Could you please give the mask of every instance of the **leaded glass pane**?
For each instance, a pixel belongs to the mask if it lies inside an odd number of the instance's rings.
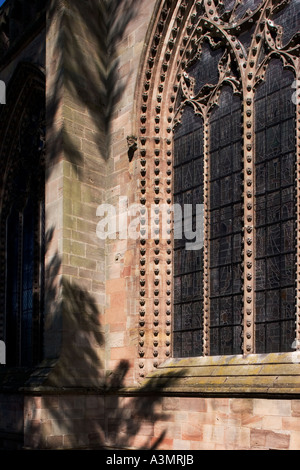
[[[182,215],[183,239],[174,239],[174,336],[173,345],[174,355],[178,357],[198,356],[202,354],[203,332],[203,249],[191,250],[187,249],[186,243],[193,240],[187,240],[184,228],[184,205],[189,203],[192,207],[192,215],[189,221],[194,231],[196,222],[195,215],[196,204],[203,204],[203,122],[201,118],[195,115],[192,107],[185,107],[181,122],[175,130],[174,143],[174,182],[173,191],[175,204],[180,204],[182,208]]]
[[[288,4],[284,4],[282,9],[274,16],[273,20],[275,24],[280,25],[283,29],[283,34],[282,38],[283,46],[285,46],[298,31],[300,22],[300,4],[299,0],[290,0]]]
[[[219,76],[218,73],[218,65],[221,59],[224,52],[221,48],[214,51],[207,42],[203,42],[201,50],[201,56],[199,60],[192,66],[187,70],[188,74],[195,79],[195,95],[199,92],[203,86],[209,84],[214,85],[218,83]]]
[[[242,297],[241,290],[242,284],[241,277],[242,215],[243,217],[241,181],[242,161],[241,106],[240,97],[234,96],[231,87],[224,87],[220,97],[219,106],[213,111],[210,121],[211,132],[210,151],[210,281],[210,355],[217,355],[240,354],[242,341]]]
[[[244,17],[248,12],[249,11],[253,11],[257,9],[262,2],[262,0],[246,0],[242,1],[238,0],[224,0],[220,3],[222,7],[223,4],[223,8],[222,12],[227,12],[227,13],[231,12],[232,15],[234,20],[238,20]]]
[[[23,216],[23,249],[22,254],[23,258],[22,269],[22,304],[21,327],[21,364],[29,365],[32,361],[32,338],[33,304],[33,287],[34,265],[34,212],[32,203],[29,200]]]
[[[20,299],[19,294],[19,287],[20,283],[19,268],[20,263],[19,250],[21,228],[20,217],[18,210],[13,209],[10,214],[7,220],[7,274],[6,291],[7,295],[6,302],[7,316],[6,335],[7,333],[6,344],[9,353],[7,357],[9,365],[15,365],[18,360],[18,350],[17,346],[19,337],[18,332],[18,316]]]
[[[293,73],[283,68],[282,62],[278,59],[273,59],[268,66],[265,83],[261,84],[257,90],[255,102],[256,122],[256,353],[262,353],[291,351],[295,333],[295,324],[294,297],[293,293],[295,274],[295,203],[294,185],[295,173],[295,108],[292,102],[292,84],[294,80]]]

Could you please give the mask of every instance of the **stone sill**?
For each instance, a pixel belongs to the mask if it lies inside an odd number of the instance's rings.
[[[46,383],[49,375],[55,366],[55,361],[45,361],[34,370],[11,369],[4,367],[0,367],[0,393],[19,393],[28,395],[67,394],[91,394],[102,395],[111,394],[133,396],[193,396],[204,397],[215,396],[238,397],[296,398],[300,400],[300,351],[291,353],[275,353],[263,355],[198,357],[194,358],[169,359],[154,371],[150,372],[141,384],[122,388],[107,388],[105,384],[96,386],[86,384],[81,386],[54,386]]]
[[[299,352],[285,353],[259,355],[253,354],[246,356],[226,356],[204,357],[177,359],[170,359],[158,367],[156,371],[149,374],[142,385],[143,391],[149,390],[170,395],[195,395],[199,396],[212,395],[241,396],[262,396],[295,397],[300,398],[300,351]]]

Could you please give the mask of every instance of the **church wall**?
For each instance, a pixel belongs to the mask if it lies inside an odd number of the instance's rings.
[[[0,449],[22,449],[24,442],[24,415],[23,411],[24,399],[22,395],[11,393],[13,394],[0,394],[0,401],[1,405],[0,410]]]
[[[49,244],[46,256],[47,285],[46,290],[46,308],[48,319],[46,323],[45,353],[46,357],[56,356],[60,359],[52,377],[50,383],[61,384],[65,382],[68,375],[70,383],[84,385],[93,382],[98,383],[102,374],[103,365],[102,361],[103,339],[101,324],[105,303],[104,285],[105,275],[105,249],[103,241],[96,237],[96,208],[103,200],[105,195],[106,177],[105,145],[101,117],[101,107],[97,102],[95,91],[97,72],[91,51],[96,44],[95,29],[87,27],[90,20],[92,24],[91,14],[84,17],[84,10],[79,2],[75,3],[73,9],[60,5],[58,9],[53,1],[53,8],[48,11],[47,56],[48,81],[47,86],[48,137],[47,157],[46,210],[47,229],[49,236]]]
[[[299,424],[300,400],[294,400],[226,398],[164,397],[138,397],[99,395],[74,395],[70,396],[31,397],[26,399],[24,416],[26,433],[25,438],[25,448],[91,448],[96,447],[141,449],[174,450],[196,451],[203,450],[298,450],[300,445],[300,431]]]
[[[115,238],[106,240],[106,298],[105,321],[106,366],[110,372],[118,368],[120,361],[124,361],[124,365],[128,370],[124,382],[131,385],[138,381],[138,353],[137,294],[139,290],[138,267],[140,256],[139,248],[137,242],[121,234],[122,222],[120,216],[126,212],[131,204],[139,203],[138,193],[139,181],[139,163],[136,156],[129,162],[127,137],[135,136],[137,125],[135,94],[137,84],[141,80],[140,73],[140,62],[144,47],[145,37],[151,21],[151,17],[156,1],[146,1],[142,0],[137,2],[124,1],[125,7],[131,3],[132,15],[127,25],[124,21],[124,33],[117,45],[118,57],[118,68],[116,78],[120,84],[122,92],[117,100],[111,124],[111,147],[107,170],[107,180],[106,203],[111,205],[115,209],[117,217],[117,230]],[[125,200],[124,205],[120,205],[121,199]]]
[[[294,450],[300,448],[300,400],[288,398],[257,397],[205,396],[190,396],[182,390],[169,395],[154,386],[151,392],[142,389],[138,355],[139,325],[137,301],[140,289],[139,266],[141,255],[139,242],[117,238],[104,241],[97,236],[97,208],[104,202],[119,210],[120,197],[126,197],[128,204],[139,202],[139,165],[137,154],[129,162],[127,136],[135,136],[140,124],[136,112],[136,89],[141,78],[139,64],[143,55],[147,29],[156,4],[155,0],[141,0],[138,8],[115,45],[117,56],[116,77],[123,86],[109,120],[111,128],[111,142],[106,141],[104,129],[108,122],[103,119],[107,106],[104,94],[100,93],[103,83],[97,67],[102,65],[97,55],[98,33],[90,11],[73,7],[50,10],[48,14],[46,49],[47,53],[47,123],[46,226],[49,241],[46,256],[46,275],[45,359],[57,359],[53,370],[44,382],[45,387],[28,390],[22,395],[0,395],[0,442],[7,446],[15,442],[12,438],[5,443],[2,434],[18,436],[24,432],[24,448],[91,448],[95,447],[122,448],[156,448],[164,450],[232,450],[262,449]],[[38,39],[31,46],[36,51]],[[149,323],[145,328],[154,329]]]
[[[118,230],[114,238],[101,238],[96,230],[101,219],[97,213],[104,203],[116,209],[118,216],[120,198],[127,198],[128,203],[136,202],[138,181],[135,174],[139,162],[129,163],[127,137],[135,133],[135,92],[144,40],[155,2],[134,2],[128,0],[114,13],[121,23],[112,28],[111,41],[104,48],[105,30],[101,28],[102,11],[93,4],[90,9],[77,1],[71,6],[53,2],[47,17],[47,117],[46,232],[49,240],[46,255],[46,289],[45,358],[59,357],[57,366],[49,379],[49,383],[62,384],[69,376],[72,384],[83,385],[100,383],[104,366],[111,373],[126,367],[126,383],[134,384],[135,379],[134,365],[137,357],[137,330],[135,296],[138,288],[135,266],[139,255],[135,241],[120,238]]]

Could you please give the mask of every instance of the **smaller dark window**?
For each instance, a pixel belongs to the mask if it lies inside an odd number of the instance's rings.
[[[6,331],[7,365],[15,365],[30,366],[38,361],[40,357],[40,331],[36,331],[36,324],[40,325],[43,306],[43,260],[42,256],[43,250],[43,236],[41,228],[44,224],[40,223],[44,216],[43,201],[33,201],[30,196],[22,209],[13,206],[7,220],[6,267]]]

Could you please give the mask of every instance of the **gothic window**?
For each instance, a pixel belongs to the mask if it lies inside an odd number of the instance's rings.
[[[2,334],[6,344],[7,360],[7,366],[30,366],[36,364],[41,358],[42,320],[43,316],[44,252],[44,232],[45,218],[44,195],[45,180],[43,154],[44,116],[44,89],[37,90],[33,88],[27,95],[23,96],[23,106],[17,107],[15,112],[16,116],[20,113],[19,122],[6,133],[10,136],[10,140],[5,141],[3,149],[11,149],[10,157],[1,159],[6,165],[2,181],[3,187],[2,207],[0,220],[1,228],[1,273],[3,277],[0,288],[1,312],[6,314],[0,320],[4,326]],[[16,90],[10,88],[8,108],[3,110],[9,114],[9,103],[12,103],[12,95]]]
[[[297,255],[296,234],[297,223],[296,152],[296,111],[295,86],[298,68],[300,3],[295,0],[287,2],[273,2],[265,0],[250,0],[242,2],[232,0],[223,2],[209,11],[208,2],[199,2],[189,31],[191,40],[179,78],[175,111],[173,149],[173,203],[184,205],[190,200],[193,204],[193,212],[198,204],[204,206],[203,246],[196,251],[186,251],[186,240],[173,240],[174,261],[173,284],[173,353],[175,357],[231,355],[293,351],[298,337],[296,326]]]
[[[39,342],[43,295],[42,283],[43,279],[43,252],[44,200],[43,189],[44,183],[43,172],[41,167],[42,163],[39,159],[39,151],[33,159],[35,166],[23,167],[19,160],[20,167],[15,167],[15,177],[10,186],[11,193],[9,206],[6,207],[7,214],[6,223],[6,290],[5,294],[6,302],[6,331],[7,365],[31,365],[36,362],[40,354],[40,347]],[[23,163],[27,166],[29,162],[25,159]]]
[[[42,262],[43,236],[40,225],[44,218],[44,205],[43,200],[34,200],[32,195],[28,195],[22,208],[14,202],[11,207],[10,213],[7,218],[6,257],[6,331],[7,365],[32,365],[40,354],[38,342],[39,331],[33,331],[36,329],[40,330],[40,317],[42,310],[42,288],[43,266]]]

